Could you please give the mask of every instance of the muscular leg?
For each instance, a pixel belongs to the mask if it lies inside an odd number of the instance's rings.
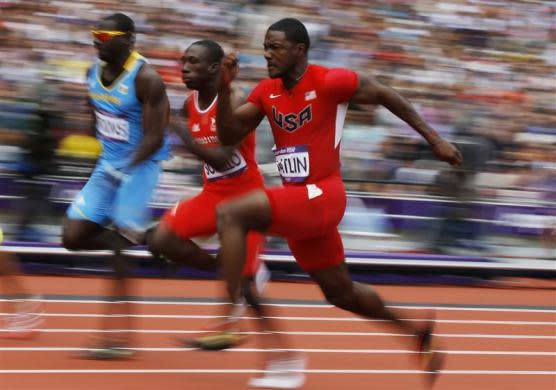
[[[63,224],[62,239],[62,243],[65,248],[69,250],[121,250],[131,245],[131,242],[114,230],[109,230],[94,222],[85,220],[80,220],[65,218]]]
[[[295,355],[287,351],[288,345],[284,337],[276,332],[277,323],[269,318],[268,309],[262,305],[256,293],[252,282],[247,279],[242,280],[242,272],[246,255],[246,239],[248,230],[266,231],[271,222],[271,207],[266,193],[261,190],[256,190],[243,197],[223,204],[217,209],[218,229],[221,247],[219,254],[223,276],[225,280],[229,297],[232,301],[236,300],[238,288],[242,287],[242,293],[248,303],[255,312],[259,319],[257,323],[259,328],[263,333],[262,341],[265,348],[283,352],[269,354],[266,358],[267,362],[276,359],[287,359]]]
[[[409,318],[412,314],[399,311],[394,311],[385,307],[384,302],[376,292],[368,286],[360,283],[354,282],[348,272],[346,264],[342,263],[340,265],[317,271],[310,272],[311,277],[317,282],[328,302],[340,308],[367,318],[386,320],[403,332],[411,334],[415,336],[417,340],[419,349],[429,349],[419,343],[430,343],[430,334],[432,327],[429,319],[423,319],[423,325],[417,326],[413,323],[402,318]]]
[[[255,191],[242,198],[221,205],[218,209],[218,227],[221,245],[221,260],[224,277],[227,283],[228,293],[232,300],[239,285],[242,267],[245,257],[246,235],[248,230],[264,230],[269,226],[271,218],[271,211],[270,204],[266,195],[263,191]],[[383,302],[377,294],[367,286],[353,282],[344,264],[339,266],[311,272],[311,275],[321,288],[326,298],[334,305],[365,317],[389,320],[404,331],[413,334],[421,334],[419,330],[410,322],[401,320],[398,316],[384,306]]]
[[[176,264],[189,266],[203,270],[217,270],[218,262],[217,258],[208,253],[191,240],[182,239],[171,230],[162,224],[159,224],[147,237],[147,244],[151,252],[155,255],[162,255]]]
[[[369,287],[363,284],[353,282],[347,270],[347,265],[345,263],[310,273],[313,279],[318,283],[326,298],[332,304],[343,309],[367,318],[376,318],[390,321],[394,325],[400,330],[415,335],[416,349],[420,352],[419,356],[422,367],[428,374],[427,379],[429,386],[433,384],[443,365],[444,358],[442,353],[438,351],[432,339],[432,322],[428,318],[419,328],[403,318],[408,318],[410,314],[399,312],[395,313],[391,310],[386,308],[381,298]]]
[[[114,255],[109,257],[111,266],[114,271],[112,277],[108,282],[107,289],[110,297],[105,311],[108,316],[104,318],[102,325],[102,329],[109,330],[115,330],[109,337],[107,343],[117,346],[130,344],[132,337],[132,333],[124,330],[129,330],[133,329],[132,318],[129,314],[132,314],[132,304],[129,299],[131,295],[131,286],[132,282],[130,278],[131,273],[129,263],[121,252],[120,248],[114,250]]]
[[[100,327],[105,330],[124,329],[132,329],[132,320],[129,315],[132,311],[132,306],[128,299],[130,295],[130,275],[129,264],[123,255],[122,250],[132,245],[131,241],[124,237],[116,231],[106,229],[94,222],[83,220],[77,220],[66,218],[63,225],[62,243],[68,250],[100,250],[105,249],[112,250],[114,254],[107,259],[114,272],[107,287],[109,302],[105,307],[105,316]],[[131,339],[131,334],[120,331],[114,331],[110,336],[104,337],[104,343],[111,345],[128,344]]]
[[[404,332],[416,335],[421,335],[421,330],[413,325],[413,323],[400,319],[403,317],[410,317],[401,313],[396,313],[386,307],[383,301],[377,293],[370,287],[361,283],[353,282],[347,270],[347,266],[344,262],[343,264],[318,271],[310,272],[311,277],[317,282],[327,300],[332,304],[340,308],[367,318],[387,320]]]
[[[231,300],[235,303],[240,284],[241,276],[246,256],[246,237],[249,230],[265,231],[271,223],[271,209],[269,201],[264,191],[260,190],[256,190],[240,198],[221,204],[217,209],[217,219],[218,231],[221,248],[219,255],[220,262],[224,279],[226,282],[227,292]]]

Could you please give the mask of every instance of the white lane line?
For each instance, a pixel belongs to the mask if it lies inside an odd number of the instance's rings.
[[[94,299],[88,300],[58,299],[30,299],[29,301],[49,303],[86,304],[124,303],[147,305],[164,305],[187,306],[219,306],[229,303],[225,301],[213,301],[209,302],[195,301],[186,302],[172,301],[137,300],[125,301],[110,301]],[[507,308],[475,306],[463,307],[433,306],[435,305],[418,305],[420,306],[396,304],[398,305],[386,305],[390,308],[413,310],[421,310],[454,311],[468,311],[491,312],[515,312],[538,313],[549,313],[556,314],[556,309]],[[334,306],[325,304],[281,303],[266,303],[262,305],[269,306],[295,308],[310,308],[325,309],[334,308]],[[8,299],[0,299],[0,302],[11,301]]]
[[[503,325],[529,325],[556,326],[556,321],[505,321],[483,320],[446,320],[436,319],[434,323],[459,324],[480,324]],[[376,322],[381,323],[390,321],[384,320],[367,319],[355,317],[327,317],[279,316],[269,316],[270,319],[293,321],[322,321],[345,322]],[[168,314],[131,314],[125,316],[133,318],[174,319],[218,319],[227,318],[226,316],[210,315],[190,315]],[[94,313],[41,313],[40,315],[44,317],[60,317],[83,318],[103,318],[107,317],[124,316],[122,315],[113,315]],[[405,321],[422,322],[424,319],[410,318],[406,318]],[[257,317],[244,316],[239,318],[243,320],[256,320]],[[0,316],[6,316],[11,315],[11,313],[0,313]]]
[[[331,349],[309,348],[296,348],[286,350],[291,352],[306,353],[330,353],[353,354],[418,354],[419,352],[411,350],[379,349]],[[476,356],[488,355],[501,356],[543,356],[551,357],[556,356],[556,352],[524,351],[496,351],[486,350],[482,351],[466,350],[442,350],[443,354],[453,355]],[[0,351],[7,352],[78,352],[89,351],[92,349],[73,347],[0,347]],[[134,351],[143,352],[182,352],[199,351],[195,348],[165,347],[141,347],[137,348],[126,348]],[[254,353],[269,352],[269,350],[257,348],[231,348],[223,352],[242,353]]]
[[[193,334],[206,333],[209,331],[200,329],[196,330],[171,330],[149,329],[114,329],[110,330],[92,329],[54,328],[38,329],[41,333],[90,333],[123,332],[134,333],[157,334]],[[278,331],[274,333],[289,335],[320,336],[351,336],[384,337],[413,337],[415,335],[395,333],[371,332],[344,332],[322,331]],[[506,334],[467,334],[445,333],[433,333],[434,336],[445,338],[451,338],[508,339],[533,339],[556,340],[556,336],[548,335],[524,335],[518,334],[514,335]],[[240,332],[240,334],[251,335],[258,335],[264,333],[252,331]],[[0,333],[5,332],[9,332],[8,330],[0,329]]]
[[[0,374],[253,374],[265,372],[263,370],[253,369],[73,369],[52,369],[16,370],[0,370]],[[390,374],[407,374],[411,375],[418,374],[422,374],[425,372],[418,370],[378,370],[324,369],[308,369],[304,370],[291,370],[294,372],[300,372],[308,374],[375,374],[379,375]],[[515,371],[507,370],[503,371],[487,370],[443,370],[439,373],[446,375],[555,375],[556,371]]]

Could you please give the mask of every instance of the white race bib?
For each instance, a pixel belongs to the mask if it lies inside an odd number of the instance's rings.
[[[112,116],[106,113],[102,113],[98,111],[95,111],[97,131],[104,137],[119,141],[123,141],[125,142],[129,141],[129,125],[128,121],[123,118]]]
[[[278,170],[284,182],[293,183],[298,183],[303,182],[308,178],[310,173],[309,156],[307,145],[299,145],[297,146],[291,146],[274,151]]]
[[[247,164],[244,158],[240,152],[236,150],[234,150],[223,171],[218,171],[207,163],[203,163],[206,176],[209,181],[213,181],[240,174],[240,173],[246,169]]]

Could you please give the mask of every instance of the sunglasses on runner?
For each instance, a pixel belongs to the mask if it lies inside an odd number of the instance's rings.
[[[114,31],[92,30],[91,33],[94,39],[104,43],[109,41],[115,37],[127,34],[126,32],[116,31],[115,31]]]

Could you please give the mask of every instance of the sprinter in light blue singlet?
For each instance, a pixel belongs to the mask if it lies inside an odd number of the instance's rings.
[[[115,298],[120,304],[106,306],[107,317],[103,324],[102,338],[94,343],[93,348],[84,355],[88,358],[107,359],[128,357],[132,352],[128,347],[131,341],[132,328],[131,317],[121,314],[129,314],[129,269],[120,251],[133,244],[142,243],[149,221],[148,204],[156,187],[161,168],[161,161],[168,158],[169,148],[165,132],[169,116],[169,104],[164,84],[156,71],[134,50],[135,30],[133,21],[124,14],[116,13],[101,20],[92,33],[99,60],[88,70],[87,77],[90,103],[94,111],[96,133],[103,146],[103,152],[89,180],[70,206],[64,222],[62,238],[64,247],[70,250],[111,249],[115,255],[109,257],[115,274],[107,295]]]
[[[101,82],[102,63],[98,60],[89,71],[87,81],[89,88],[89,97],[94,109],[97,136],[104,148],[98,163],[89,181],[75,200],[68,211],[68,216],[73,219],[86,219],[103,226],[111,223],[119,229],[122,234],[132,241],[138,242],[142,233],[150,221],[147,206],[158,180],[160,169],[160,161],[168,157],[168,146],[166,142],[146,160],[134,165],[132,163],[136,153],[143,139],[142,119],[143,115],[143,103],[137,99],[135,83],[137,74],[145,64],[146,59],[133,50],[125,63],[123,72],[108,88]]]

